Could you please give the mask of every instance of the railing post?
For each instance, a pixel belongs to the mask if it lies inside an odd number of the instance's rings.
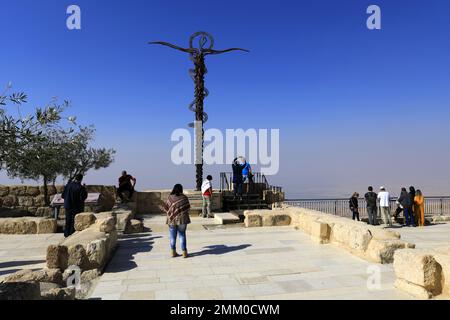
[[[335,200],[334,203],[334,212],[336,216],[337,214],[337,200]]]
[[[441,213],[440,214],[441,216],[444,215],[443,204],[443,198],[441,198],[440,201],[440,211]]]

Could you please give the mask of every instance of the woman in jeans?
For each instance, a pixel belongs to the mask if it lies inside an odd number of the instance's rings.
[[[356,191],[352,196],[349,201],[349,206],[352,213],[352,218],[353,220],[357,219],[357,221],[360,221],[358,203],[359,194]]]
[[[191,223],[189,215],[190,205],[188,198],[183,193],[183,188],[181,184],[175,185],[171,194],[165,204],[164,209],[167,215],[167,219],[166,223],[169,227],[171,252],[172,257],[176,257],[179,256],[176,251],[176,241],[177,235],[179,236],[184,259],[188,257],[187,247],[186,234],[187,225]]]

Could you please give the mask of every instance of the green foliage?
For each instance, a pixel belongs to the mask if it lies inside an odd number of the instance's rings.
[[[90,143],[93,142],[95,130],[93,126],[87,127],[77,126],[75,117],[65,117],[64,112],[71,105],[67,100],[60,104],[57,99],[52,99],[46,107],[37,107],[32,114],[22,117],[20,106],[28,101],[25,93],[14,93],[10,95],[5,94],[11,86],[9,84],[4,93],[0,95],[0,169],[6,170],[9,176],[13,178],[27,179],[41,181],[46,185],[60,176],[71,180],[77,173],[85,174],[92,169],[96,170],[108,167],[114,160],[115,150],[111,149],[90,147]],[[18,116],[13,116],[7,113],[6,107],[8,103],[17,107]],[[62,119],[67,120],[67,125],[63,126]]]

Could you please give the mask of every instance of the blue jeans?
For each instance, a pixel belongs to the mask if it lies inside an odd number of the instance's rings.
[[[187,251],[187,247],[186,234],[187,225],[186,224],[184,225],[173,226],[169,225],[169,227],[170,245],[172,250],[176,250],[176,242],[177,234],[179,235],[181,246],[182,251]]]
[[[243,192],[243,182],[239,182],[237,183],[233,183],[234,187],[234,196],[238,195],[241,196],[242,196]]]
[[[411,226],[409,225],[415,226],[414,217],[413,213],[412,213],[411,209],[408,208],[404,208],[404,212],[405,222],[407,226]]]

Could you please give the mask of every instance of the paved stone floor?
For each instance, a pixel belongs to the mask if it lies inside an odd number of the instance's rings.
[[[167,227],[163,223],[163,219],[158,217],[146,221],[146,226],[152,227],[152,232],[135,235],[126,236],[121,239],[119,249],[95,288],[91,298],[111,300],[122,299],[217,299],[221,300],[236,299],[388,299],[412,299],[407,294],[395,289],[393,285],[395,278],[392,265],[376,265],[381,272],[381,288],[369,290],[367,286],[368,268],[373,265],[331,245],[320,245],[313,243],[307,235],[290,227],[257,228],[245,229],[240,226],[215,228],[211,225],[207,228],[203,227],[205,219],[195,219],[188,231],[188,248],[191,254],[191,258],[169,258]]]
[[[48,245],[57,243],[64,238],[62,234],[30,235],[0,235],[0,281],[2,281],[7,275],[23,269],[40,269],[45,267],[46,251]]]

